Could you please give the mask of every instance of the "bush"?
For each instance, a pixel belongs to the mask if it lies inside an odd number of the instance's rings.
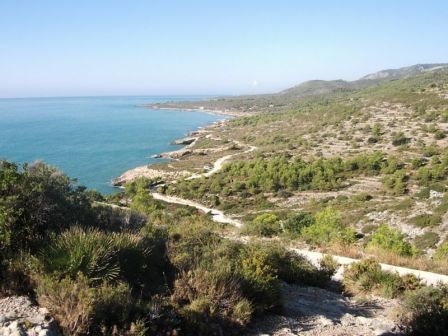
[[[424,287],[413,292],[409,292],[406,298],[405,302],[407,310],[410,312],[410,318],[407,322],[406,328],[409,335],[422,336],[430,335],[433,336],[440,336],[448,334],[448,290],[445,284],[437,287]]]
[[[16,164],[5,161],[0,161],[0,248],[4,254],[13,255],[24,250],[34,252],[42,246],[50,233],[58,233],[77,223],[83,223],[87,225],[95,225],[95,214],[91,206],[91,193],[87,193],[83,187],[75,187],[73,181],[54,168],[39,162],[30,165],[24,164],[21,171]]]
[[[406,182],[408,178],[406,174],[405,170],[401,169],[396,171],[395,171],[392,176],[389,176],[384,179],[383,182],[387,189],[389,189],[393,194],[400,195],[406,193]]]
[[[365,202],[371,200],[373,197],[369,194],[365,192],[363,192],[352,196],[352,200],[356,202]]]
[[[405,235],[393,228],[391,228],[385,224],[381,224],[375,231],[370,238],[370,240],[367,245],[368,248],[378,248],[396,253],[402,256],[412,256],[417,253],[417,249],[411,244],[405,240]]]
[[[433,258],[437,260],[443,260],[447,258],[448,258],[448,242],[443,242],[436,250],[434,255]]]
[[[290,234],[294,235],[298,235],[304,228],[309,226],[315,223],[315,220],[313,216],[305,212],[299,212],[294,214],[286,220],[283,226],[285,231]]]
[[[414,240],[414,243],[417,248],[423,250],[430,248],[432,248],[439,242],[440,238],[438,234],[434,232],[428,231],[421,235],[416,237]]]
[[[222,328],[228,332],[233,328],[246,325],[250,321],[253,310],[251,302],[243,296],[240,278],[237,275],[220,271],[209,271],[198,269],[186,273],[182,273],[175,282],[173,293],[171,299],[176,306],[180,307],[181,315],[185,317],[193,329],[201,330],[203,334],[211,334]],[[221,326],[217,328],[216,322]]]
[[[93,311],[94,299],[94,291],[89,285],[89,280],[81,274],[74,280],[68,277],[63,278],[59,281],[50,277],[43,277],[38,281],[38,285],[36,289],[37,295],[37,299],[40,305],[47,307],[56,319],[63,330],[70,335],[78,335],[87,333],[90,326],[90,321]]]
[[[278,217],[274,214],[270,213],[266,213],[258,216],[251,222],[244,227],[243,232],[248,234],[252,234],[265,237],[270,237],[277,234],[281,233],[281,226]]]
[[[317,245],[328,243],[340,242],[345,244],[349,244],[355,242],[355,231],[351,228],[343,226],[340,213],[334,210],[330,206],[322,211],[317,213],[315,217],[315,223],[301,230],[303,238],[312,244]]]
[[[59,280],[50,276],[38,276],[37,281],[37,299],[40,305],[47,307],[59,323],[65,333],[72,335],[82,335],[91,333],[96,335],[111,334],[113,330],[119,331],[123,334],[130,329],[133,322],[140,316],[145,315],[143,310],[139,310],[139,306],[132,297],[130,288],[126,285],[122,283],[112,285],[105,283],[97,287],[91,287],[89,280],[80,273],[73,279],[66,277]]]
[[[138,236],[128,233],[117,233],[111,234],[92,229],[85,230],[75,227],[53,238],[50,244],[41,251],[40,258],[45,272],[60,278],[68,277],[72,279],[76,278],[80,272],[94,285],[106,281],[125,281],[140,292],[156,292],[170,279],[171,267],[165,255],[165,248],[163,239],[157,238],[157,233],[152,237],[142,235]]]
[[[281,296],[280,283],[278,279],[277,271],[271,261],[271,256],[267,250],[254,245],[250,245],[242,251],[240,272],[243,279],[243,286],[245,294],[248,296],[255,305],[255,309],[260,312],[278,307],[281,305]]]
[[[436,140],[440,140],[445,138],[446,136],[445,132],[441,130],[437,130],[434,134],[434,137]]]
[[[400,146],[406,144],[411,140],[405,136],[403,132],[399,132],[395,134],[394,133],[392,140],[392,144],[395,146]]]
[[[390,298],[394,298],[403,294],[408,289],[413,289],[421,287],[420,282],[415,276],[407,275],[405,277],[401,277],[396,273],[387,272],[382,270],[379,263],[372,259],[366,259],[356,263],[354,263],[345,269],[344,274],[343,283],[345,291],[355,294],[358,293],[375,293],[384,297]]]
[[[410,219],[410,223],[414,225],[415,226],[423,228],[426,227],[436,226],[440,224],[441,220],[441,219],[440,215],[434,214],[420,214]]]

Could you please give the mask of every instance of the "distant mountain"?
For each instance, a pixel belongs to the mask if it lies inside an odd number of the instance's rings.
[[[241,113],[267,112],[291,109],[295,107],[300,100],[309,97],[324,95],[329,96],[333,94],[338,95],[336,96],[349,94],[355,91],[378,85],[383,83],[400,79],[422,76],[426,73],[431,72],[446,71],[448,68],[448,63],[440,63],[436,64],[421,64],[395,69],[388,69],[367,75],[355,81],[335,80],[313,80],[304,82],[300,84],[277,93],[268,94],[236,96],[220,97],[209,100],[177,102],[160,103],[151,105],[154,108],[181,108],[222,111]]]
[[[327,93],[332,92],[339,89],[346,89],[351,87],[351,83],[343,80],[334,80],[330,81],[320,80],[313,80],[307,81],[302,83],[298,85],[280,92],[280,94],[291,95],[298,97],[311,95],[318,94],[323,94]]]
[[[448,67],[448,63],[439,63],[437,64],[419,64],[411,66],[401,68],[397,69],[389,69],[380,71],[375,73],[369,74],[361,78],[360,80],[383,80],[387,79],[388,80],[405,78],[406,77],[410,77],[426,72],[443,68]]]
[[[422,73],[448,67],[448,63],[439,63],[437,64],[421,64],[395,69],[389,69],[366,75],[358,80],[353,81],[337,80],[326,81],[324,80],[313,80],[304,82],[298,85],[280,92],[279,95],[285,95],[294,96],[298,98],[306,96],[329,93],[343,90],[360,89],[380,82],[400,79],[403,78],[415,76]]]

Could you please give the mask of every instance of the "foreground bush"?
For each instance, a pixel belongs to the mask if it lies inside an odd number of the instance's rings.
[[[406,307],[410,313],[410,317],[407,323],[407,330],[408,334],[418,336],[427,336],[425,335],[437,336],[448,335],[448,289],[445,284],[437,287],[424,287],[414,292],[410,292],[407,296],[405,301]]]
[[[400,296],[407,290],[412,290],[421,287],[420,281],[414,276],[408,275],[402,277],[395,273],[383,271],[379,263],[372,259],[366,259],[356,263],[354,263],[345,269],[344,274],[343,283],[345,291],[353,294],[362,293],[372,293],[389,298],[394,298]]]
[[[91,206],[91,193],[87,193],[83,187],[75,187],[71,180],[54,168],[39,162],[29,165],[25,164],[22,169],[12,163],[5,161],[0,161],[0,251],[4,254],[10,256],[22,250],[28,250],[35,251],[42,246],[43,242],[50,233],[58,233],[77,223],[83,223],[94,226],[96,218]]]
[[[170,265],[165,256],[165,248],[162,240],[156,237],[148,237],[127,233],[105,233],[95,229],[83,229],[75,227],[53,238],[47,247],[42,250],[40,257],[45,273],[61,278],[69,277],[74,280],[80,272],[91,284],[97,284],[106,281],[124,281],[140,292],[155,292],[166,283],[170,276]]]
[[[218,332],[228,334],[238,334],[238,331],[250,321],[253,311],[252,304],[243,294],[239,276],[232,274],[228,274],[213,272],[198,269],[187,273],[183,273],[176,281],[171,298],[174,304],[179,307],[181,316],[183,316],[187,322],[187,328],[198,334],[212,334]]]
[[[89,279],[79,273],[75,279],[67,277],[60,279],[49,276],[40,276],[36,278],[37,286],[36,291],[39,304],[48,308],[59,324],[65,334],[72,335],[85,335],[89,334],[100,335],[124,334],[131,335],[137,335],[138,329],[143,327],[141,321],[151,313],[150,306],[142,304],[132,296],[130,287],[123,283],[110,284],[104,283],[95,287],[91,286]]]

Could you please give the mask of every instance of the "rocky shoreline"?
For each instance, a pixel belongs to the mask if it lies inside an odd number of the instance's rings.
[[[187,112],[201,112],[214,114],[218,115],[222,115],[234,117],[238,117],[250,115],[250,113],[246,112],[237,111],[231,110],[226,109],[226,110],[211,109],[207,109],[201,106],[196,108],[186,108],[179,105],[174,104],[170,105],[169,103],[164,103],[163,106],[155,104],[151,105],[152,104],[144,105],[143,104],[144,107],[153,109],[164,110],[175,110]]]
[[[117,187],[122,187],[124,184],[140,177],[145,177],[151,179],[159,178],[163,180],[173,180],[190,175],[192,174],[187,171],[176,171],[172,172],[164,171],[152,168],[151,164],[147,165],[141,166],[128,170],[116,178],[111,181],[112,186]],[[197,140],[212,129],[215,129],[224,126],[227,120],[222,120],[213,123],[203,128],[190,132],[186,137],[174,140],[170,143],[173,145],[184,145],[183,148],[176,150],[152,155],[151,158],[160,158],[172,160],[177,160],[193,153],[192,147],[196,144]],[[201,150],[205,155],[205,150]]]

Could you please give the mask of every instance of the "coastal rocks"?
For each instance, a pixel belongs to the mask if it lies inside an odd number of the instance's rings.
[[[54,319],[50,316],[47,309],[32,304],[29,298],[25,296],[13,296],[0,299],[0,336],[27,336],[57,336],[61,335],[56,327]]]
[[[174,145],[189,145],[196,141],[198,139],[195,137],[188,137],[184,138],[175,140],[170,144]]]
[[[163,171],[151,168],[147,166],[142,166],[129,170],[120,176],[112,180],[112,185],[117,187],[122,186],[128,182],[141,177],[145,177],[150,179],[159,178],[165,180],[174,180],[189,175],[190,173],[186,171],[175,171],[171,172]]]
[[[180,149],[180,150],[162,153],[160,155],[161,158],[178,159],[186,156],[192,154],[192,150],[188,149]]]

